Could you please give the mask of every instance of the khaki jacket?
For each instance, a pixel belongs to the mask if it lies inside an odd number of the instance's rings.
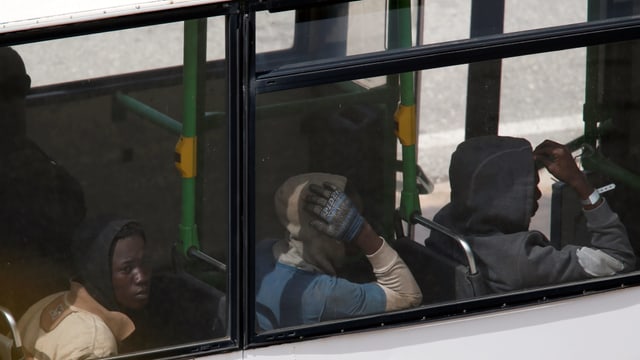
[[[116,355],[118,351],[118,343],[130,335],[135,329],[132,320],[123,313],[108,310],[92,298],[81,284],[72,281],[70,290],[54,294],[46,297],[30,307],[17,324],[21,335],[24,348],[35,360],[60,360],[93,359]]]

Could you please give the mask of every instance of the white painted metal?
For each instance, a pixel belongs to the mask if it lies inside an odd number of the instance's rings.
[[[637,359],[637,330],[640,319],[640,286],[516,309],[404,327],[386,328],[354,334],[333,336],[325,338],[279,345],[233,353],[206,357],[208,359],[235,359],[232,355],[253,360],[310,360],[447,359],[501,360],[580,359]]]

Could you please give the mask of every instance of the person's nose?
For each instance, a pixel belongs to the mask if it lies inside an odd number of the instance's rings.
[[[148,283],[150,277],[149,273],[151,273],[147,269],[140,267],[142,268],[137,268],[134,274],[134,283],[138,285],[143,285]]]

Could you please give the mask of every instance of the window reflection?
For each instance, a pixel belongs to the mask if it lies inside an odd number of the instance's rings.
[[[285,326],[306,324],[364,314],[382,312],[387,309],[386,290],[377,284],[372,265],[361,250],[349,256],[327,256],[322,263],[332,265],[330,270],[325,267],[318,268],[318,262],[307,257],[316,251],[296,249],[295,243],[336,245],[336,252],[343,252],[345,247],[326,236],[308,236],[306,242],[296,238],[293,226],[277,215],[277,189],[310,173],[330,174],[348,185],[358,196],[348,196],[358,207],[359,212],[375,233],[389,239],[393,237],[393,214],[384,211],[394,206],[394,190],[386,186],[394,183],[395,175],[391,170],[395,167],[396,140],[393,135],[393,113],[396,105],[395,88],[388,83],[371,89],[362,87],[357,83],[340,83],[259,96],[255,131],[256,137],[256,259],[258,267],[256,274],[258,298],[256,305],[260,313],[259,326],[264,330]],[[309,279],[317,285],[320,279],[327,279],[322,284],[323,295],[318,295],[315,304],[316,308],[324,303],[335,303],[326,307],[325,312],[309,310],[305,305],[314,305],[306,302],[299,303],[292,313],[279,309],[288,301],[300,301],[300,297],[290,297],[289,287],[270,291],[283,275],[284,270],[295,270],[289,275]],[[285,259],[292,251],[310,267],[306,270],[298,269]],[[331,299],[339,293],[332,293],[331,288],[336,284],[343,284],[342,289],[351,289],[351,296],[343,292],[339,299]],[[307,296],[315,297],[305,290],[315,287],[302,285],[299,281],[292,281],[291,286]],[[300,226],[307,230],[308,224],[300,220]],[[375,302],[369,302],[368,297],[377,298]],[[301,204],[299,211],[307,216]],[[334,306],[341,299],[346,303]],[[415,305],[411,301],[403,307]],[[324,181],[315,181],[320,187]],[[400,308],[389,305],[389,309]]]
[[[182,126],[182,67],[158,67],[154,59],[165,53],[164,32],[182,28],[182,24],[170,24],[111,33],[116,38],[155,33],[145,41],[144,53],[153,54],[132,68],[125,65],[140,60],[121,48],[108,46],[110,36],[100,46],[90,43],[83,59],[73,59],[57,74],[63,79],[74,79],[73,72],[85,63],[92,63],[97,73],[114,75],[75,82],[58,83],[55,76],[33,82],[52,85],[30,89],[30,77],[26,75],[21,56],[39,78],[47,75],[48,63],[37,61],[41,53],[30,51],[40,46],[48,56],[61,55],[85,38],[79,37],[18,47],[18,53],[8,48],[0,48],[0,113],[5,150],[1,159],[2,245],[0,281],[0,306],[7,307],[18,322],[27,351],[38,358],[66,359],[86,350],[86,354],[99,357],[213,340],[227,335],[226,271],[188,256],[180,241],[182,180],[174,165],[174,154]],[[207,62],[210,71],[203,71],[204,106],[197,127],[199,165],[196,180],[197,203],[186,205],[195,211],[199,251],[223,263],[227,262],[229,213],[219,202],[228,200],[227,111],[227,81],[223,59]],[[99,68],[106,54],[110,58],[129,69],[126,73]],[[224,32],[217,32],[208,39],[208,46],[224,49]],[[93,326],[99,338],[87,339],[87,326]],[[132,72],[139,67],[146,71],[138,73]]]
[[[424,187],[419,197],[425,225],[415,224],[414,239],[408,239],[393,220],[400,203],[402,177],[393,160],[401,157],[393,129],[388,127],[398,101],[380,101],[382,94],[397,100],[394,76],[388,76],[384,85],[371,88],[359,87],[369,79],[260,95],[256,123],[256,259],[278,259],[281,253],[274,246],[288,229],[272,212],[273,193],[288,178],[311,172],[342,174],[360,190],[367,219],[378,233],[383,234],[408,266],[422,292],[423,305],[568,283],[636,271],[637,226],[632,218],[638,183],[634,140],[622,134],[637,132],[628,87],[633,83],[620,84],[611,80],[634,70],[633,59],[619,56],[638,45],[636,41],[595,48],[570,50],[506,59],[493,80],[503,84],[502,92],[492,93],[465,89],[465,65],[424,71],[420,103],[418,163],[434,187]],[[262,283],[271,281],[272,267],[256,267],[258,331],[305,323],[281,322],[287,309],[300,309],[293,306],[277,307],[277,298],[264,299]],[[498,134],[476,134],[465,142],[466,125],[486,114],[465,113],[464,105],[473,96],[473,102],[496,104],[500,114]],[[366,260],[362,268],[353,267],[346,277],[360,283],[370,282]],[[433,220],[458,237],[446,235],[428,226]],[[597,138],[585,137],[585,128],[597,127]],[[317,316],[310,323],[327,320]],[[609,89],[604,94],[592,89]],[[466,253],[461,244],[470,246]]]
[[[85,215],[85,199],[81,184],[69,171],[44,151],[40,145],[27,136],[26,109],[26,97],[30,89],[30,80],[21,57],[16,51],[10,48],[0,48],[0,123],[3,148],[0,165],[2,177],[0,188],[0,213],[3,250],[0,256],[2,260],[2,285],[7,287],[0,294],[1,304],[20,314],[33,301],[63,283],[70,269],[66,265],[69,259],[70,237]],[[21,284],[34,284],[34,289]],[[53,273],[55,278],[46,278]]]
[[[323,173],[308,173],[294,176],[286,180],[276,191],[274,197],[275,210],[281,223],[286,230],[285,236],[279,239],[261,241],[256,251],[257,292],[256,303],[258,328],[266,330],[378,313],[417,306],[421,301],[421,293],[411,273],[402,260],[384,239],[378,236],[366,219],[360,213],[359,194],[349,187],[348,179],[339,175]],[[349,256],[354,256],[359,252],[364,253],[373,271],[365,275],[375,275],[375,281],[360,283],[350,281],[338,275],[341,268],[350,268]]]

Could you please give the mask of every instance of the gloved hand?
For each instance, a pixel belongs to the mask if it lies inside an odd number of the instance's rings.
[[[362,229],[364,225],[364,219],[360,214],[353,203],[344,193],[331,183],[325,182],[322,187],[313,183],[309,187],[310,193],[304,199],[306,203],[305,209],[319,218],[310,222],[315,229],[341,241],[348,243],[355,239]]]

